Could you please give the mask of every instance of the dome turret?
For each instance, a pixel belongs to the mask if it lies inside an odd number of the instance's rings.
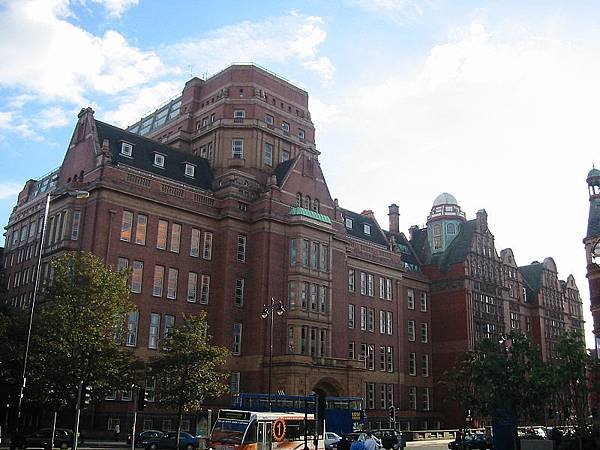
[[[432,252],[435,253],[443,252],[459,233],[462,225],[466,220],[465,214],[462,211],[455,197],[451,194],[444,192],[436,197],[427,220],[427,230],[429,245]]]

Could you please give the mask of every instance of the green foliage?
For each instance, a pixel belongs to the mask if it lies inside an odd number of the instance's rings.
[[[92,395],[96,398],[104,396],[107,390],[127,387],[131,382],[129,375],[133,360],[133,353],[121,345],[126,314],[136,308],[129,298],[128,272],[117,273],[91,253],[67,252],[51,261],[55,276],[44,292],[43,301],[36,309],[36,319],[32,337],[31,374],[40,400],[57,407],[75,403],[79,380],[83,380],[85,386],[92,386]]]
[[[181,427],[181,419],[184,411],[191,411],[199,409],[205,397],[210,396],[217,396],[226,392],[227,388],[223,381],[225,374],[223,368],[229,353],[225,348],[216,346],[210,344],[210,337],[207,333],[206,314],[202,312],[194,316],[188,315],[183,317],[183,321],[173,329],[170,335],[163,344],[160,355],[152,360],[150,366],[159,383],[160,391],[160,404],[178,409],[178,431]]]
[[[538,349],[532,346],[529,340],[525,335],[513,332],[501,341],[486,339],[479,342],[473,351],[467,352],[455,368],[450,379],[450,385],[454,398],[461,402],[466,409],[470,409],[482,416],[492,416],[500,411],[511,414],[519,420],[536,415],[541,411],[552,388],[547,367],[541,360]]]
[[[28,322],[29,316],[27,311],[15,308],[2,304],[0,307],[0,398],[8,402],[9,397],[15,398],[21,384],[23,356],[28,326]]]

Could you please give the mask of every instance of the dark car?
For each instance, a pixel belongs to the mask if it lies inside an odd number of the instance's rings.
[[[52,441],[52,428],[45,428],[39,430],[32,434],[24,437],[23,448],[34,447],[50,448]],[[71,448],[73,444],[73,434],[71,430],[56,427],[54,437],[54,447],[63,448],[61,449]]]
[[[405,447],[405,441],[400,432],[394,429],[381,429],[379,430],[372,431],[373,435],[380,439],[381,443],[381,446],[387,450],[396,449],[400,448]]]
[[[177,432],[164,433],[160,438],[150,441],[143,446],[147,450],[172,449],[177,449],[175,444],[177,437]],[[186,432],[181,432],[180,437],[179,444],[177,448],[179,450],[197,450],[199,446],[199,442],[198,438],[193,436]]]
[[[448,449],[453,450],[472,449],[483,450],[492,449],[492,444],[486,440],[486,435],[483,433],[476,433],[464,436],[463,442],[452,441],[448,443]],[[464,446],[460,447],[462,443]]]
[[[159,440],[164,434],[162,431],[154,430],[145,430],[136,434],[135,443],[136,447],[144,447],[152,441],[155,442]],[[129,434],[127,438],[127,445],[130,446],[131,444],[131,434]]]

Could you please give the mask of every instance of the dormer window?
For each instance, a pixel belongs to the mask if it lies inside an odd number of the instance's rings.
[[[290,131],[290,127],[289,123],[285,122],[282,122],[282,129],[284,132],[288,132]]]
[[[346,228],[351,229],[353,228],[353,220],[350,218],[345,218],[345,224]]]
[[[121,154],[125,156],[131,157],[132,155],[132,150],[133,146],[131,144],[124,142],[123,141],[121,148]]]
[[[305,131],[301,129],[299,129],[298,132],[298,137],[300,140],[304,140],[305,138]]]
[[[369,235],[371,234],[371,226],[367,224],[363,224],[363,228],[364,234]]]
[[[154,165],[158,167],[164,167],[164,163],[165,159],[164,155],[157,153],[155,153],[154,156]]]
[[[189,177],[194,177],[195,171],[195,166],[191,164],[187,163],[185,165],[185,175]]]

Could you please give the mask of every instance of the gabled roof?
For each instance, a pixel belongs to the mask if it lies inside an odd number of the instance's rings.
[[[124,130],[97,120],[95,120],[99,141],[101,143],[108,138],[113,163],[125,165],[182,183],[206,190],[212,190],[213,175],[207,160],[187,152],[183,152],[161,143]],[[124,142],[133,145],[131,158],[121,153],[121,147]],[[154,156],[157,152],[164,155],[164,167],[159,167],[154,164]],[[185,163],[195,166],[193,177],[185,175]]]
[[[341,209],[344,219],[344,223],[346,231],[349,235],[387,247],[388,242],[384,234],[376,221],[372,217],[356,213],[345,209]],[[345,222],[347,218],[352,220],[352,228],[347,227]],[[365,224],[370,228],[370,234],[365,233]]]
[[[392,233],[388,231],[383,231],[390,242],[392,238],[395,240],[393,250],[401,254],[401,259],[404,264],[406,269],[412,271],[421,271],[421,263],[416,253],[411,244],[403,233]]]
[[[277,184],[280,188],[281,187],[286,176],[293,165],[296,159],[297,158],[293,158],[286,161],[282,162],[273,170],[272,174],[276,176]]]

